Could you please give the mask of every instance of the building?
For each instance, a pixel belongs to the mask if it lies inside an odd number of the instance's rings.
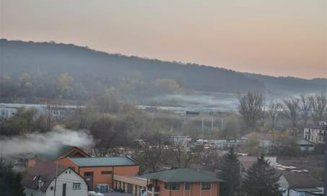
[[[277,157],[264,157],[269,162],[271,167],[274,168],[279,175],[279,180],[280,190],[283,196],[323,196],[323,186],[322,188],[323,183],[314,178],[308,173],[309,171],[305,169],[300,169],[293,166],[289,166],[283,165],[277,162]],[[251,166],[256,163],[258,157],[250,156],[242,156],[238,158],[240,161],[243,172],[243,177]]]
[[[212,145],[218,149],[222,150],[226,150],[232,148],[232,147],[235,148],[239,147],[242,143],[242,140],[234,139],[229,139],[225,140],[209,140],[208,143]]]
[[[298,141],[297,139],[297,144],[301,152],[313,152],[315,149],[315,145],[311,142],[303,139],[299,139]]]
[[[185,147],[192,141],[191,137],[187,136],[169,136],[167,139],[170,143],[174,145],[178,145],[185,146]]]
[[[22,181],[22,185],[24,186],[24,190],[25,196],[88,196],[87,182],[78,174],[72,169],[68,167],[59,166],[52,162],[39,162],[32,168],[28,168],[27,172]]]
[[[146,174],[142,175],[141,177],[146,179],[147,183],[146,196],[156,196],[154,195],[163,196],[220,196],[220,183],[223,181],[219,179],[214,175],[208,173],[200,172],[190,169],[182,168],[180,169],[175,169]]]
[[[6,119],[11,117],[15,115],[18,109],[23,108],[30,109],[34,109],[38,112],[39,116],[41,114],[46,114],[56,119],[61,119],[71,112],[73,112],[78,109],[84,108],[84,106],[69,105],[49,104],[48,105],[44,104],[27,104],[7,103],[0,103],[0,118],[2,118]]]
[[[305,172],[283,171],[282,170],[279,182],[281,191],[283,196],[323,196],[324,194],[323,183],[317,180],[307,173]]]
[[[27,166],[28,168],[32,167],[39,161],[52,161],[62,159],[69,157],[90,157],[90,155],[80,148],[73,146],[65,145],[63,146],[62,146],[58,149],[54,149],[51,151],[44,153],[38,154],[33,158],[28,160],[27,162]]]
[[[116,175],[118,174],[114,175],[114,181],[113,186],[114,190],[120,191],[131,194],[137,196],[144,196],[146,195],[148,182],[146,178],[138,176],[137,176]]]
[[[68,157],[61,159],[57,160],[58,164],[61,165],[68,166],[72,168],[86,180],[90,190],[94,190],[101,189],[105,189],[100,192],[107,192],[108,189],[113,187],[113,181],[115,174],[119,175],[134,176],[139,173],[139,167],[134,160],[128,157],[95,157],[73,158]],[[106,188],[98,188],[100,187],[108,187]]]
[[[304,128],[304,139],[311,142],[315,144],[325,144],[326,140],[327,124],[327,122],[325,121],[320,121],[318,125],[319,126],[308,128]]]

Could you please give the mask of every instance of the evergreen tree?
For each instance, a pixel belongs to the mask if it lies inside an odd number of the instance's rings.
[[[0,159],[0,195],[3,196],[22,196],[24,195],[23,190],[24,190],[22,185],[21,184],[21,176],[13,171],[11,165],[7,164],[3,159]]]
[[[222,186],[222,195],[227,196],[235,196],[239,195],[240,191],[240,185],[241,185],[240,181],[241,177],[240,172],[240,163],[235,152],[233,148],[231,148],[229,152],[223,157],[221,171],[222,169],[222,174],[221,176],[225,181]]]
[[[275,170],[269,166],[269,161],[265,160],[263,155],[261,155],[258,159],[256,163],[247,171],[247,175],[245,177],[243,181],[243,192],[245,196],[280,196],[281,194],[279,191],[279,187],[278,180],[279,182],[279,177]]]

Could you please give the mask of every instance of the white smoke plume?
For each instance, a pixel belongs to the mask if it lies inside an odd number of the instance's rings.
[[[0,138],[0,153],[4,156],[8,156],[22,154],[34,154],[53,153],[60,149],[60,147],[66,145],[75,146],[83,148],[93,146],[93,138],[87,130],[72,130],[66,129],[60,126],[55,126],[52,131],[43,134],[39,133],[33,133],[11,138]]]

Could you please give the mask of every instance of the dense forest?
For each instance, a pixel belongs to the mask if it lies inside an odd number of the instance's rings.
[[[135,101],[156,95],[165,94],[171,94],[190,93],[195,91],[233,93],[244,93],[248,91],[260,91],[275,95],[313,93],[326,91],[327,79],[308,80],[288,77],[273,77],[232,71],[225,69],[193,64],[184,64],[176,62],[167,62],[117,54],[109,54],[70,44],[24,42],[0,39],[0,50],[0,91],[2,102],[23,98],[22,102],[38,102],[42,99],[87,100],[97,95],[108,91],[122,98]]]

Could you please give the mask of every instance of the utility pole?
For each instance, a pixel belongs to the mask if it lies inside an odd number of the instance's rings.
[[[202,117],[202,124],[201,129],[203,132],[204,126],[204,121]]]

